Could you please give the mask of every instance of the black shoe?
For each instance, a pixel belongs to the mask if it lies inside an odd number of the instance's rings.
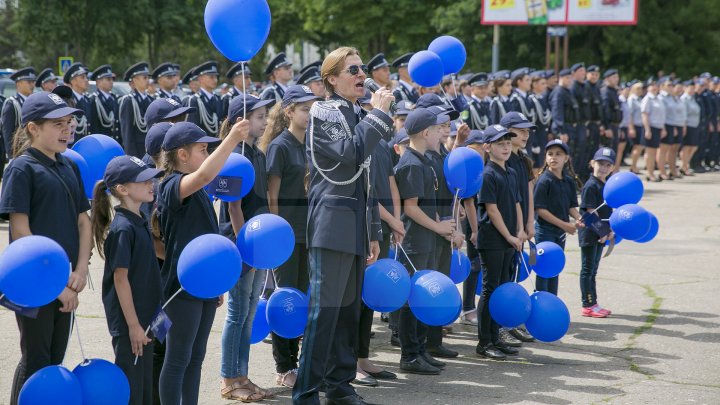
[[[326,398],[325,405],[373,405],[373,404],[365,401],[361,396],[355,394],[344,397],[340,398]]]
[[[432,366],[437,368],[439,369],[443,369],[446,365],[446,363],[438,360],[426,352],[423,352],[420,356],[424,361]]]
[[[414,360],[410,361],[400,361],[400,370],[407,373],[425,375],[440,375],[440,369],[429,364],[420,356],[417,356]]]
[[[458,352],[447,348],[441,344],[439,346],[426,349],[426,352],[434,357],[443,358],[456,358],[459,354]]]
[[[511,335],[508,329],[504,328],[501,328],[499,332],[499,337],[500,341],[504,343],[506,345],[512,347],[520,347],[522,346],[522,342]]]
[[[701,165],[700,166],[694,167],[693,170],[696,173],[705,173],[707,172],[706,168]]]
[[[494,343],[495,348],[500,351],[507,355],[517,355],[519,352],[519,350],[506,344],[505,342],[499,341]]]
[[[392,346],[399,347],[401,347],[401,344],[399,338],[398,332],[395,330],[393,330],[391,334],[390,342]]]
[[[522,342],[533,342],[536,340],[522,327],[517,327],[519,328],[514,328],[509,330],[510,335],[519,340]]]
[[[379,371],[381,372],[374,373],[364,370],[363,369],[364,372],[378,380],[392,380],[397,379],[397,375],[394,373],[385,370]]]
[[[369,336],[371,337],[369,338],[374,338],[376,334],[375,331],[371,331]]]
[[[491,359],[496,360],[505,360],[507,357],[503,352],[498,349],[491,343],[485,344],[487,345],[482,345],[479,343],[476,348],[476,353],[481,356]]]
[[[355,378],[352,382],[352,384],[362,386],[372,387],[376,387],[378,384],[378,382],[373,376],[369,375],[361,378]]]

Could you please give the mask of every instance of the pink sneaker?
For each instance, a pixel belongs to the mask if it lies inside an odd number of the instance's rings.
[[[602,307],[598,304],[596,304],[595,307],[597,308],[597,312],[605,313],[607,315],[611,315],[612,313],[612,311],[608,309]]]
[[[581,312],[582,316],[587,317],[599,318],[603,318],[607,317],[607,315],[603,313],[597,311],[597,310],[596,306],[592,307],[583,307]]]

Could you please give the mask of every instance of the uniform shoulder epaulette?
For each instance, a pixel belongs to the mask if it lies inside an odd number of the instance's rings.
[[[311,116],[327,122],[341,123],[345,119],[340,109],[342,101],[338,100],[329,100],[327,101],[319,101],[314,103],[311,108],[310,113]]]

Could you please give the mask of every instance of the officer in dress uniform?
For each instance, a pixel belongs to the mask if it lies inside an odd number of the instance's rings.
[[[326,91],[322,81],[319,68],[315,66],[311,66],[311,67],[303,69],[297,79],[296,83],[299,85],[303,85],[309,87],[315,96],[320,97],[325,100],[326,96]]]
[[[78,119],[78,124],[75,133],[74,142],[91,133],[92,129],[90,127],[88,119],[91,111],[91,106],[89,98],[84,94],[88,91],[89,84],[88,75],[89,71],[86,66],[79,62],[73,64],[68,68],[63,77],[63,82],[71,88],[73,92],[73,99],[75,104],[75,108],[82,109],[83,113]]]
[[[547,84],[547,76],[549,71],[543,70],[538,70],[530,74],[533,85],[528,100],[534,111],[533,123],[536,127],[534,133],[533,141],[530,150],[536,168],[544,166],[544,147],[552,133],[551,128],[552,113],[550,107],[548,93],[539,86],[544,78]]]
[[[195,95],[199,90],[200,86],[199,85],[198,77],[195,70],[196,68],[192,68],[183,76],[182,81],[183,84],[188,86],[190,93],[189,95],[183,97],[182,101],[183,105],[187,106],[191,97]]]
[[[619,82],[619,73],[617,69],[608,69],[603,74],[604,85],[601,89],[601,95],[603,111],[603,127],[612,134],[612,147],[616,150],[618,158],[622,159],[622,155],[627,141],[624,137],[621,140],[619,129],[620,124],[623,120],[623,113],[620,99],[618,86]],[[622,142],[622,149],[618,148]]]
[[[43,91],[52,92],[57,86],[57,78],[51,68],[46,68],[38,74],[36,79],[35,86],[39,88]]]
[[[131,93],[122,97],[119,101],[120,127],[122,144],[127,155],[135,156],[140,160],[145,154],[145,137],[148,130],[144,117],[146,111],[153,99],[146,94],[150,73],[148,63],[144,62],[140,62],[128,68],[124,75],[124,80],[129,82],[132,89]]]
[[[579,115],[574,136],[570,138],[569,144],[573,159],[573,165],[578,175],[583,181],[588,179],[589,173],[589,168],[588,163],[593,152],[589,149],[588,142],[588,133],[587,129],[592,117],[591,108],[591,95],[589,89],[586,85],[586,69],[583,62],[574,64],[571,68],[571,73],[573,77],[573,81],[571,87],[571,91],[579,107]]]
[[[289,82],[293,79],[292,63],[288,59],[284,52],[279,52],[268,64],[265,70],[265,74],[269,77],[271,84],[264,89],[260,94],[260,98],[266,100],[274,99],[277,103],[281,103]]]
[[[3,143],[0,148],[4,149],[0,153],[0,174],[2,174],[6,160],[6,154],[11,160],[13,156],[13,151],[12,147],[14,134],[20,126],[22,114],[21,113],[22,106],[28,96],[32,94],[35,82],[37,78],[36,73],[33,67],[25,67],[14,72],[9,78],[15,82],[16,91],[16,95],[7,98],[3,103],[0,115],[0,120],[2,123],[2,133]]]
[[[513,89],[510,97],[511,111],[515,111],[524,114],[527,119],[531,121],[534,121],[535,112],[528,98],[530,93],[532,80],[530,76],[530,69],[526,67],[514,70],[511,74],[511,81]],[[531,129],[531,139],[533,136],[533,132]]]
[[[233,87],[226,93],[222,97],[222,116],[227,118],[228,114],[230,101],[234,98],[243,94],[243,86],[247,94],[252,94],[252,78],[251,80],[252,73],[247,63],[239,62],[232,66],[226,73],[226,77],[232,81]],[[243,84],[243,76],[245,81]]]
[[[214,94],[213,92],[217,86],[219,73],[217,67],[217,63],[213,61],[208,61],[194,68],[200,87],[199,91],[189,98],[187,106],[195,108],[195,112],[188,114],[187,121],[194,123],[204,130],[210,136],[218,137],[219,123],[224,119],[223,112],[222,102],[218,95]]]
[[[604,112],[601,94],[600,68],[596,65],[591,65],[586,70],[586,81],[585,85],[590,98],[590,122],[588,125],[588,145],[587,149],[588,155],[587,157],[589,162],[591,156],[600,146],[609,147],[612,141],[612,136],[611,132],[606,131]]]
[[[91,106],[90,111],[89,124],[93,132],[107,135],[119,142],[121,141],[119,126],[119,104],[115,95],[111,92],[115,76],[110,65],[103,65],[95,69],[90,75],[90,79],[96,81],[97,91],[90,96],[90,102]]]
[[[480,72],[470,77],[468,81],[471,88],[472,93],[469,105],[470,118],[465,122],[470,126],[471,130],[484,130],[488,124],[489,109],[491,100],[488,94],[489,77],[487,73]]]
[[[415,53],[407,53],[395,59],[392,63],[392,67],[398,69],[398,86],[394,89],[393,94],[397,101],[408,101],[414,104],[418,101],[420,95],[413,85],[413,82],[409,74],[408,67],[410,59]]]
[[[386,59],[384,53],[378,53],[367,63],[369,75],[380,87],[384,87],[388,89],[392,90],[392,84],[390,78],[390,74],[389,63]]]
[[[156,96],[159,98],[172,98],[179,103],[181,102],[181,98],[174,94],[174,90],[177,84],[177,79],[179,75],[179,71],[174,67],[177,65],[167,62],[165,62],[157,66],[151,73],[152,78],[157,84],[157,89]]]
[[[499,124],[500,120],[507,112],[511,110],[510,96],[512,92],[512,87],[508,85],[511,78],[511,72],[508,70],[500,70],[492,73],[492,80],[494,97],[492,99],[490,104],[489,123],[491,125]],[[504,90],[503,86],[508,86],[507,95],[502,93]]]
[[[550,96],[552,116],[552,133],[565,143],[576,137],[579,112],[579,105],[576,99],[573,95],[570,89],[572,82],[572,74],[570,69],[562,69],[558,75],[558,83]],[[571,153],[575,153],[571,148]]]

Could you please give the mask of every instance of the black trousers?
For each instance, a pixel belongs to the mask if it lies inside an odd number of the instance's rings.
[[[355,351],[359,325],[361,293],[365,263],[365,257],[321,248],[309,248],[310,266],[310,304],[308,318],[303,340],[298,378],[293,389],[293,404],[298,405],[310,404],[319,405],[318,392],[324,389],[326,393],[326,398],[339,398],[356,394],[350,383],[356,376],[357,355]]]
[[[112,337],[112,343],[115,356],[115,363],[125,374],[128,380],[130,387],[130,405],[151,405],[153,401],[153,342],[143,347],[143,355],[138,357],[137,364],[135,364],[135,356],[132,352],[129,336]]]
[[[425,347],[428,331],[428,326],[418,320],[412,312],[407,302],[399,311],[398,324],[398,332],[401,345],[401,361],[412,361],[419,355],[425,351]],[[432,253],[426,253],[424,254],[410,254],[399,261],[411,272],[413,272],[413,268],[408,261],[408,258],[417,270],[426,269],[432,264]]]
[[[492,294],[498,286],[508,281],[512,266],[515,250],[511,248],[494,250],[486,249],[480,249],[480,254],[483,260],[484,268],[482,280],[483,288],[478,304],[478,339],[481,345],[498,342],[499,337],[499,326],[491,317],[489,307],[489,301]]]
[[[707,123],[699,125],[698,138],[698,148],[692,159],[691,164],[692,168],[697,168],[703,164],[707,155],[708,151],[707,149],[709,136],[707,127]]]
[[[37,371],[47,366],[61,364],[64,358],[71,329],[71,313],[59,312],[62,305],[60,301],[56,300],[40,308],[36,319],[34,319],[16,314],[16,319],[20,335],[21,358],[15,370],[10,405],[17,405],[19,393],[27,379]]]
[[[159,390],[159,382],[165,356],[166,348],[166,341],[161,342],[153,337],[153,370],[152,391],[153,405],[161,405]],[[163,259],[157,258],[159,267],[162,268],[164,261]]]
[[[450,265],[452,250],[450,242],[443,238],[438,236],[436,242],[436,247],[434,257],[434,264],[430,267],[448,276],[450,273]],[[442,326],[428,326],[427,343],[427,347],[435,348],[441,345],[443,339]]]
[[[358,342],[358,349],[357,347],[358,358],[369,358],[369,350],[374,311],[366,306],[363,301],[361,304],[361,310],[359,323]],[[390,239],[390,233],[386,234],[383,234],[383,240],[379,242],[380,248],[379,258],[385,258],[389,255]]]
[[[282,265],[274,271],[274,275],[277,282],[277,287],[290,287],[295,288],[305,293],[309,285],[308,252],[306,244],[302,243],[296,243],[291,257]],[[300,338],[286,339],[271,332],[273,351],[273,355],[276,366],[276,372],[281,373],[285,373],[291,370],[298,368],[300,342]]]

